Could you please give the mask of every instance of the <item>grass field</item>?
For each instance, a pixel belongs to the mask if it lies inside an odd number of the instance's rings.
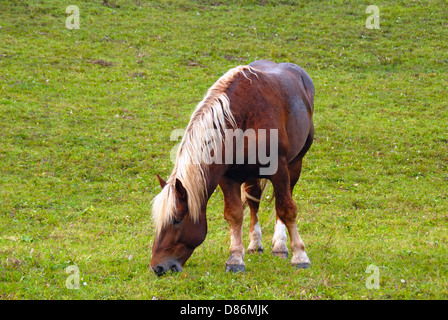
[[[1,0],[0,11],[0,299],[448,299],[448,111],[447,95],[448,79],[448,4],[444,1],[248,1],[194,1],[180,0],[149,2],[136,0],[82,1]],[[150,201],[160,191],[155,174],[167,177],[172,170],[169,154],[176,141],[169,141],[172,130],[185,127],[194,108],[211,85],[230,68],[258,59],[295,63],[306,69],[315,82],[315,142],[305,159],[302,177],[293,194],[299,208],[298,226],[312,264],[309,270],[294,270],[287,261],[270,255],[273,228],[272,203],[264,201],[260,214],[265,250],[263,255],[246,255],[246,273],[224,273],[230,240],[228,225],[223,218],[223,198],[219,189],[208,202],[208,232],[205,242],[197,249],[181,273],[158,278],[148,268],[154,231],[150,214]],[[367,5],[379,6],[380,29],[366,29]],[[79,29],[66,29],[66,6],[79,6]],[[80,289],[67,289],[66,267],[75,265],[79,269]],[[371,274],[365,272],[370,264],[376,266],[380,289],[367,289]],[[248,245],[248,218],[243,238]]]

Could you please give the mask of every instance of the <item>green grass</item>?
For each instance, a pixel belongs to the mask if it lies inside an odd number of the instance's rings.
[[[380,2],[380,29],[365,28],[367,1],[218,1],[108,1],[117,7],[101,5],[103,1],[5,1],[0,4],[0,299],[212,299],[444,299],[448,298],[447,245],[448,122],[447,111],[448,29],[446,1],[384,1]],[[181,273],[157,278],[148,268],[154,232],[150,215],[150,201],[160,191],[154,173],[167,177],[173,168],[168,153],[177,142],[169,140],[172,129],[185,127],[192,111],[210,86],[229,68],[258,59],[295,62],[307,70],[316,85],[315,117],[316,140],[306,158],[302,178],[293,193],[300,211],[298,225],[313,266],[307,270],[294,270],[287,261],[269,255],[273,228],[272,203],[264,202],[260,213],[265,249],[264,255],[246,255],[245,274],[224,273],[230,238],[223,214],[222,193],[218,190],[208,204],[209,231],[205,242],[196,250]],[[66,289],[66,266],[77,265],[82,282],[79,291]],[[66,6],[75,4],[80,8],[80,29],[66,30]],[[366,289],[367,267],[372,264],[380,269],[380,289]],[[248,245],[248,221],[245,222],[245,241]],[[98,60],[109,62],[110,66],[98,64]]]

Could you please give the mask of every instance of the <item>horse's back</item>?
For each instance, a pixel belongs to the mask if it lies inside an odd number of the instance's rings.
[[[287,87],[289,94],[293,94],[297,92],[305,92],[307,96],[308,107],[313,111],[315,88],[312,80],[308,73],[301,67],[293,63],[277,63],[267,60],[258,60],[249,64],[249,66],[261,71],[268,76],[274,77],[277,81],[281,82],[283,86]]]

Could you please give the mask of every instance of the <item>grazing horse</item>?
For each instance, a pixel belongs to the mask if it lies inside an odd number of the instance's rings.
[[[312,144],[314,132],[313,121],[314,85],[306,71],[292,63],[278,63],[262,60],[234,68],[225,73],[208,91],[193,113],[179,146],[173,171],[166,182],[157,175],[162,191],[153,199],[152,210],[156,233],[149,267],[159,276],[169,271],[180,271],[197,246],[204,241],[207,231],[206,206],[209,198],[219,184],[224,196],[224,216],[230,227],[231,242],[230,255],[226,263],[226,271],[245,271],[245,265],[243,260],[245,251],[242,243],[243,199],[248,203],[251,216],[248,253],[262,252],[261,231],[258,222],[258,208],[265,181],[270,180],[273,185],[277,220],[275,226],[272,254],[283,257],[288,257],[286,228],[289,232],[292,255],[291,264],[299,268],[309,268],[310,262],[296,226],[297,208],[293,200],[292,193],[301,173],[302,159]]]

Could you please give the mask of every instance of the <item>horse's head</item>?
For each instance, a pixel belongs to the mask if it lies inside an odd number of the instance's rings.
[[[186,190],[180,180],[176,179],[171,183],[167,183],[157,175],[160,184],[162,188],[162,192],[153,204],[153,214],[166,220],[156,221],[158,225],[156,235],[152,249],[152,254],[150,264],[150,268],[159,276],[169,271],[177,272],[182,270],[183,266],[193,252],[195,248],[203,242],[206,236],[207,229],[207,225],[205,217],[205,212],[195,221],[190,215],[188,204],[188,195]],[[173,212],[162,212],[165,210],[170,210]],[[168,214],[169,220],[164,216]]]

